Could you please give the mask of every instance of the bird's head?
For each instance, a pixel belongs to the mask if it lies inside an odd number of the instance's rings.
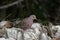
[[[31,15],[30,17],[31,19],[36,20],[36,18],[37,20],[36,15]]]

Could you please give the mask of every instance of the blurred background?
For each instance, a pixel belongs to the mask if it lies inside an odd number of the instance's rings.
[[[0,0],[0,21],[5,20],[13,21],[17,19],[18,18],[22,19],[29,16],[30,15],[35,14],[37,16],[38,20],[42,22],[43,23],[52,22],[54,24],[60,24],[60,0]]]

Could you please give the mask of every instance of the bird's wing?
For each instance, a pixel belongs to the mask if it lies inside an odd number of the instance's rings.
[[[27,25],[28,24],[24,21],[21,21],[20,24],[21,27],[26,27]]]

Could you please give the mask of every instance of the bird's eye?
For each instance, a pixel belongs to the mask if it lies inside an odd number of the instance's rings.
[[[32,17],[35,18],[35,16]]]

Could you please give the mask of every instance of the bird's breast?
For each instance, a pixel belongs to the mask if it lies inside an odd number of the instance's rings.
[[[27,26],[28,24],[30,28],[31,27],[33,23],[33,20],[27,20]]]

